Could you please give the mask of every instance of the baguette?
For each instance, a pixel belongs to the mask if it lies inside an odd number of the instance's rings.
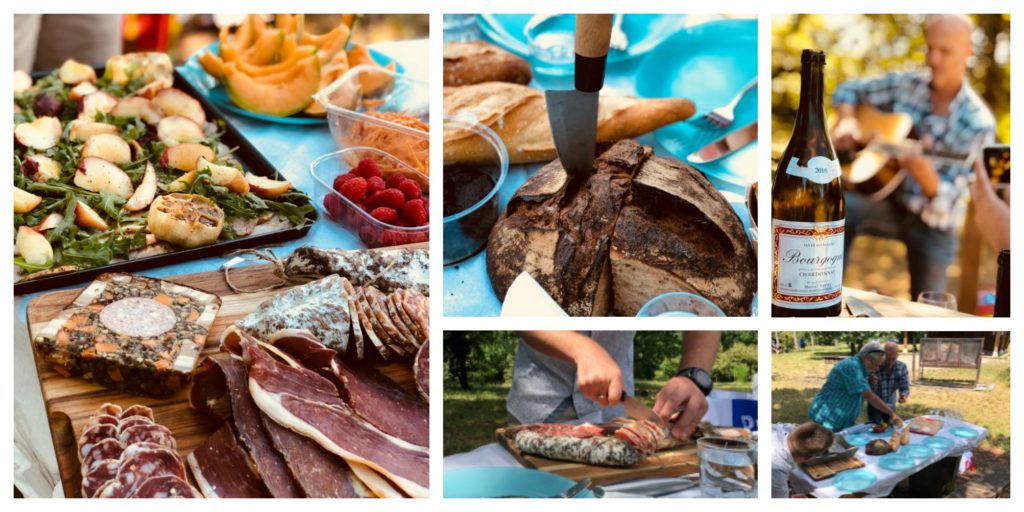
[[[461,86],[494,81],[527,84],[533,79],[529,63],[524,59],[494,45],[481,41],[470,42],[459,42],[445,43],[443,51],[443,73],[445,86]]]
[[[468,115],[495,131],[505,144],[510,164],[517,164],[552,161],[557,157],[549,123],[544,95],[541,91],[520,85],[500,82],[489,82],[480,84],[458,87],[446,87],[444,91],[444,115]],[[601,96],[599,104],[597,142],[612,142],[636,137],[666,125],[689,118],[696,109],[690,100],[681,98],[647,99],[613,96]],[[444,136],[444,164],[479,164],[494,161],[494,152],[487,142],[478,137],[471,130],[446,129]]]

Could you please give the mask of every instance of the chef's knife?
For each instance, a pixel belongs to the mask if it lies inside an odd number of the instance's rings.
[[[757,120],[747,125],[731,132],[690,154],[686,159],[692,163],[699,164],[708,163],[728,155],[742,148],[751,142],[757,140]]]
[[[599,92],[603,85],[606,61],[610,40],[613,14],[576,14],[574,90],[549,90],[545,92],[549,121],[557,153],[563,167],[571,177],[583,177],[591,175],[596,146]]]
[[[848,296],[845,298],[848,309],[850,310],[851,316],[859,318],[868,317],[881,317],[882,315],[873,307],[866,302],[856,297]]]
[[[655,423],[666,430],[670,430],[668,424],[656,413],[649,407],[633,396],[629,396],[624,391],[621,396],[621,400],[626,410],[627,416],[639,419],[643,419],[651,421]]]

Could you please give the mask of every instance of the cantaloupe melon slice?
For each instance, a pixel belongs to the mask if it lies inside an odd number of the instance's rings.
[[[277,63],[258,66],[240,60],[235,63],[239,70],[248,75],[255,77],[272,75],[287,72],[299,64],[302,59],[310,57],[316,53],[316,47],[309,45],[297,47],[287,59]]]
[[[255,65],[261,66],[271,63],[274,58],[281,49],[285,38],[285,33],[279,29],[265,30],[251,47],[242,52],[239,57],[239,60]]]
[[[278,83],[261,83],[238,69],[236,63],[225,63],[224,84],[229,96],[236,105],[251,112],[279,116],[287,116],[303,111],[312,101],[312,95],[318,91],[320,80],[320,68],[318,59],[314,56],[302,61],[296,68],[295,75],[289,81]]]
[[[215,55],[209,50],[206,50],[199,56],[198,61],[206,72],[218,79],[223,76],[223,71],[224,61],[219,56]]]

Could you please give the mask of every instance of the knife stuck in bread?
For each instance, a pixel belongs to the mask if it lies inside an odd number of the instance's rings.
[[[501,82],[489,82],[480,84],[444,88],[444,115],[468,115],[495,131],[505,144],[511,164],[553,161],[557,156],[547,116],[547,109],[542,91],[521,85]],[[599,104],[597,142],[610,142],[637,137],[666,125],[687,119],[694,114],[695,107],[691,100],[680,98],[644,99],[632,97],[602,95]],[[485,163],[493,159],[493,148],[470,130],[452,128],[444,132],[444,165]]]

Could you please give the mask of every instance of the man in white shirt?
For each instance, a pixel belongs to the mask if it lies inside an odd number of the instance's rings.
[[[811,459],[827,452],[833,443],[834,437],[833,432],[815,422],[806,422],[799,425],[789,432],[782,425],[774,425],[772,431],[772,498],[804,497],[800,495],[791,495],[789,480],[791,473],[801,464]]]
[[[633,396],[633,331],[526,331],[518,333],[521,337],[513,368],[512,386],[506,405],[512,423],[545,423],[574,421],[598,423],[626,415],[621,402],[622,393]],[[711,372],[720,342],[720,332],[683,332],[679,372],[669,380],[657,395],[653,410],[668,421],[679,408],[683,411],[673,426],[672,435],[681,439],[690,439],[708,408],[706,396],[712,389]]]

